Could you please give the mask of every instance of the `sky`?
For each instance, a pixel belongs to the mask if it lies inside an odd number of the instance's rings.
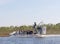
[[[0,26],[8,26],[15,25],[13,26],[27,25],[31,25],[35,22],[37,22],[38,23],[42,21],[43,22],[46,24],[50,23],[57,24],[55,23],[60,23],[60,0],[0,0]]]

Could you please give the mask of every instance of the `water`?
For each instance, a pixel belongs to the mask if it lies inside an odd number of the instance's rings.
[[[0,37],[0,44],[60,44],[60,37],[48,37],[42,38],[30,37],[26,38],[20,37]]]

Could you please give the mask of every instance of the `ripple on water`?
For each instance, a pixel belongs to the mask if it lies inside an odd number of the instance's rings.
[[[26,38],[22,37],[0,37],[0,44],[60,44],[60,37],[45,37],[43,38],[31,37]]]

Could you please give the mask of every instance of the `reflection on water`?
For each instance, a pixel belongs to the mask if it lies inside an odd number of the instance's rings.
[[[26,38],[20,37],[0,37],[0,44],[60,44],[60,37],[48,37],[42,38],[30,37]]]

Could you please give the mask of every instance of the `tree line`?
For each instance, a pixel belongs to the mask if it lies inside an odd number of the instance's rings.
[[[25,25],[22,26],[16,26],[4,27],[0,27],[0,35],[7,35],[12,32],[14,31],[25,30],[23,31],[30,30],[34,31],[34,30],[32,25],[27,26]],[[44,24],[47,28],[47,32],[46,30],[47,34],[60,34],[60,23],[56,23],[58,24]]]

